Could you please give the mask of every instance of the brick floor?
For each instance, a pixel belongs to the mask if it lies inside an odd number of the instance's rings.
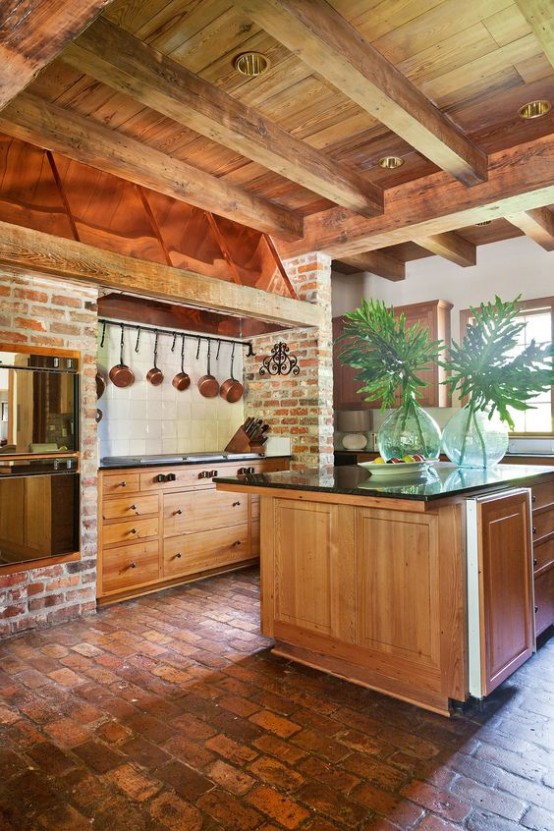
[[[0,831],[165,831],[256,831],[516,831],[554,831],[554,638],[545,641],[536,655],[478,709],[446,719],[271,655],[268,642],[258,634],[258,574],[255,569],[214,578],[102,609],[96,616],[0,642]]]

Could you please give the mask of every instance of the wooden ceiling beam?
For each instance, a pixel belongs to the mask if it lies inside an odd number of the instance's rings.
[[[554,135],[547,135],[523,144],[503,150],[491,155],[488,181],[468,189],[444,173],[438,173],[391,188],[385,193],[385,211],[383,216],[370,219],[351,214],[343,209],[331,209],[305,218],[304,237],[299,243],[279,245],[280,255],[286,257],[295,256],[314,250],[322,250],[337,259],[451,231],[483,221],[554,204]]]
[[[539,208],[527,211],[508,215],[505,217],[509,222],[522,231],[528,237],[548,251],[554,251],[554,214],[546,208]]]
[[[327,3],[309,3],[304,0],[234,0],[235,4],[262,28],[351,100],[385,125],[440,168],[468,186],[483,182],[487,177],[487,155],[475,145],[392,64],[368,42],[339,14]]]
[[[0,112],[0,131],[17,138],[59,153],[103,171],[117,176],[264,232],[289,239],[299,239],[303,234],[303,218],[262,198],[255,197],[238,187],[220,180],[204,172],[88,119],[25,92]]]
[[[0,75],[0,110],[26,88],[42,69],[55,59],[67,44],[83,31],[113,0],[34,0],[24,3],[19,0],[2,0],[0,12],[0,65],[2,69]]]
[[[390,255],[382,251],[367,252],[369,253],[360,254],[350,257],[343,257],[339,262],[344,263],[348,266],[354,268],[359,272],[368,272],[392,281],[399,281],[405,279],[405,263]],[[335,270],[340,272],[340,267]]]
[[[317,305],[252,288],[197,274],[192,272],[99,249],[93,246],[64,239],[0,221],[0,262],[12,271],[48,275],[65,280],[71,280],[127,293],[140,295],[196,308],[200,308],[297,327],[320,326],[324,314]]]
[[[101,17],[83,36],[64,53],[63,60],[105,84],[194,131],[233,150],[284,177],[331,201],[367,216],[372,216],[383,211],[383,194],[380,188],[364,180],[306,143],[294,137],[250,107],[244,106],[224,92]]]
[[[415,238],[414,242],[418,245],[431,253],[442,257],[462,267],[474,266],[476,263],[476,246],[455,232],[445,232],[424,238]]]
[[[554,4],[553,0],[514,0],[517,6],[531,27],[534,33],[551,65],[554,66]]]

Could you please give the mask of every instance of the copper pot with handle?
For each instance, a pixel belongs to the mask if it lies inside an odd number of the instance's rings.
[[[146,380],[154,386],[158,386],[163,382],[164,378],[163,372],[157,366],[157,354],[158,346],[159,332],[156,331],[155,336],[154,354],[153,363],[153,367],[148,371],[146,376]]]
[[[190,386],[191,380],[189,375],[185,372],[184,367],[185,338],[185,335],[182,335],[181,350],[181,371],[175,375],[172,381],[172,385],[179,391],[184,391]]]
[[[232,349],[230,373],[230,377],[221,384],[219,395],[226,401],[230,403],[235,403],[242,397],[244,390],[243,385],[233,376],[235,350],[236,344],[233,343]]]
[[[210,363],[211,361],[211,341],[208,339],[207,360],[207,373],[198,380],[198,388],[202,396],[208,398],[212,398],[217,396],[219,391],[219,384],[216,378],[211,373]]]
[[[114,385],[120,388],[124,388],[129,386],[134,383],[135,379],[134,373],[132,371],[128,366],[124,364],[124,325],[121,324],[120,357],[120,363],[112,367],[109,372],[109,379]]]

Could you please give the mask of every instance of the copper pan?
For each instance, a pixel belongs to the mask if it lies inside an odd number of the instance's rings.
[[[105,391],[106,383],[105,379],[103,375],[100,371],[97,371],[95,379],[96,385],[96,394],[97,400],[101,398]]]
[[[184,369],[185,335],[182,335],[181,350],[181,371],[175,375],[172,381],[172,385],[179,391],[184,391],[190,386],[191,380],[189,376]]]
[[[219,391],[219,384],[216,378],[211,375],[210,365],[211,357],[211,343],[208,339],[207,362],[207,373],[198,380],[198,388],[202,396],[208,398],[212,398],[217,396]]]
[[[109,372],[109,380],[116,386],[122,388],[127,387],[134,383],[135,377],[133,372],[128,366],[124,364],[123,356],[124,352],[124,327],[121,323],[120,360],[120,363],[112,367]]]
[[[231,359],[230,377],[221,384],[219,395],[226,401],[230,403],[235,403],[242,397],[244,390],[243,385],[233,376],[235,350],[236,344],[233,343]]]
[[[159,334],[156,330],[155,337],[154,354],[153,363],[153,367],[149,369],[146,375],[146,380],[154,386],[158,386],[163,382],[164,378],[163,372],[157,367],[157,354]]]

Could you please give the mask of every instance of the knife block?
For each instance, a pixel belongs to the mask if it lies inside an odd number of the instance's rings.
[[[225,448],[226,452],[252,452],[263,453],[263,445],[256,443],[251,443],[250,439],[242,427],[239,427]]]

